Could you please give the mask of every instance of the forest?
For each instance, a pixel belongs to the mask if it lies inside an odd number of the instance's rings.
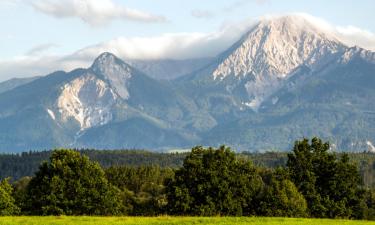
[[[121,215],[144,216],[170,215],[183,216],[254,216],[362,219],[375,220],[375,191],[373,181],[375,155],[371,153],[336,153],[331,151],[329,144],[317,138],[296,141],[292,150],[286,153],[251,153],[247,152],[237,153],[224,145],[218,148],[196,146],[188,153],[154,153],[138,150],[116,150],[108,151],[65,149],[17,154],[4,154],[0,156],[0,215]]]

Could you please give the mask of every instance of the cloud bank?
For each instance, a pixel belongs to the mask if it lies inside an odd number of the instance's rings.
[[[181,59],[207,57],[212,57],[222,52],[235,42],[248,30],[255,24],[257,20],[247,20],[243,22],[234,24],[228,23],[216,32],[208,33],[172,33],[149,37],[119,37],[108,41],[85,47],[73,53],[62,56],[48,54],[48,49],[56,46],[49,44],[37,46],[31,49],[23,56],[18,57],[5,61],[0,61],[0,80],[8,79],[12,77],[44,75],[56,70],[64,70],[68,71],[80,67],[88,67],[97,56],[103,52],[108,51],[113,53],[124,59]],[[322,19],[299,13],[322,30],[330,33],[349,46],[357,45],[370,50],[375,51],[375,34],[369,31],[352,26],[334,26]]]
[[[50,49],[57,47],[58,47],[58,45],[53,43],[48,43],[44,44],[38,45],[29,50],[29,51],[25,54],[30,56],[34,55],[38,55],[43,53],[49,50]]]
[[[100,26],[105,25],[115,19],[119,19],[152,23],[162,22],[167,21],[165,17],[134,9],[129,8],[115,3],[111,0],[31,0],[25,2],[30,5],[37,11],[58,18],[78,18],[87,23],[93,26]]]

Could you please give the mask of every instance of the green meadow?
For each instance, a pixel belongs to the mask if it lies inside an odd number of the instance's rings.
[[[18,217],[0,217],[0,225],[78,225],[120,225],[124,224],[145,225],[179,225],[190,224],[219,225],[231,225],[229,224],[238,225],[244,224],[265,225],[278,225],[282,224],[289,225],[308,225],[312,224],[325,225],[352,225],[375,224],[375,222],[369,221],[343,220],[319,219],[287,218],[277,218],[255,217],[103,217],[81,216],[73,217],[75,216],[61,216],[35,217],[22,216]]]

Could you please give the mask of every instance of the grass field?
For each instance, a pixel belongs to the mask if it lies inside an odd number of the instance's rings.
[[[65,216],[55,217],[24,217],[0,217],[0,225],[34,225],[38,224],[45,225],[88,225],[103,225],[107,224],[112,225],[128,224],[141,225],[183,225],[194,224],[217,225],[243,225],[247,224],[262,225],[277,225],[281,224],[290,225],[310,225],[314,224],[321,225],[346,225],[375,224],[375,222],[367,221],[338,220],[318,219],[306,219],[284,218],[267,218],[245,217],[81,217],[69,217]]]

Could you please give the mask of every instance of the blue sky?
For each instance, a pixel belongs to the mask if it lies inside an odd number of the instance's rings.
[[[186,1],[176,0],[20,0],[0,0],[0,39],[1,43],[0,60],[0,81],[12,77],[39,75],[59,69],[69,70],[77,66],[87,66],[92,59],[101,51],[112,51],[124,58],[143,58],[147,59],[164,58],[185,58],[215,55],[236,40],[245,29],[258,18],[265,15],[280,15],[292,13],[306,13],[326,22],[342,33],[350,44],[356,44],[369,49],[375,50],[375,13],[375,2],[368,0],[355,1],[345,0],[316,0],[312,1],[290,0],[192,0]]]

